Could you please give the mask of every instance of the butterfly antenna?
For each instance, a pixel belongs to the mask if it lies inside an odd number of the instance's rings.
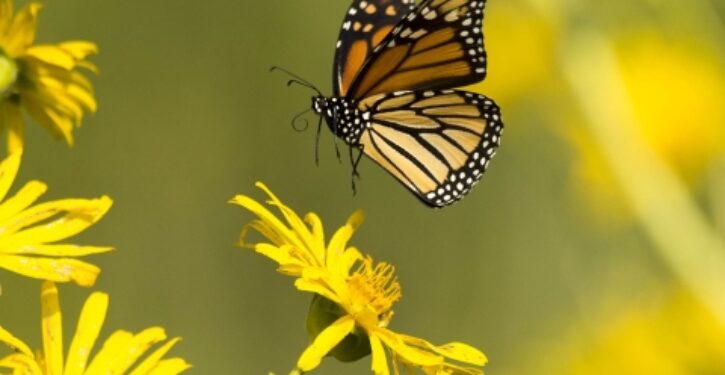
[[[288,75],[293,78],[287,82],[287,85],[290,86],[295,83],[313,90],[317,93],[322,96],[323,95],[321,91],[308,81],[293,73],[285,69],[278,66],[272,66],[269,72],[280,71]]]
[[[301,117],[311,111],[311,109],[306,109],[292,118],[291,125],[292,127],[295,131],[300,132],[307,130],[309,126],[309,121],[305,118]]]

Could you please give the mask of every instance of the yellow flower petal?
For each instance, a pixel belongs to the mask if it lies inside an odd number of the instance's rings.
[[[161,360],[166,353],[177,343],[182,339],[179,338],[173,338],[157,349],[151,354],[144,359],[129,375],[144,375],[152,373],[152,370],[156,368],[160,364]],[[185,361],[181,360],[187,366],[183,369],[190,367]],[[181,371],[175,372],[177,373]]]
[[[67,41],[59,44],[60,49],[61,48],[73,56],[74,59],[78,61],[85,60],[88,56],[98,54],[98,48],[96,44],[89,41],[77,40],[75,41]]]
[[[13,217],[31,205],[47,190],[47,186],[41,182],[37,181],[30,181],[25,185],[11,198],[5,201],[0,204],[0,227],[1,229],[0,236],[6,236],[13,233],[18,229],[17,224],[14,229],[10,225],[16,223]],[[2,246],[6,248],[8,246]]]
[[[65,80],[69,82],[70,85],[78,86],[90,95],[94,93],[93,87],[90,81],[82,74],[76,71],[73,71],[67,75]]]
[[[98,199],[87,200],[83,199],[67,199],[42,203],[17,214],[14,218],[17,226],[26,227],[61,213],[60,217],[6,236],[2,238],[2,245],[8,247],[26,244],[55,242],[76,235],[95,223],[102,218],[112,205],[112,200],[104,196]]]
[[[343,316],[328,327],[319,334],[303,353],[300,357],[297,363],[297,367],[303,371],[308,372],[319,366],[321,359],[351,332],[355,325],[355,321],[353,317],[349,316]]]
[[[91,295],[86,301],[82,310],[77,326],[68,354],[64,375],[82,375],[87,365],[90,354],[97,339],[105,319],[108,307],[109,299],[108,294],[97,292]]]
[[[173,375],[178,374],[190,368],[192,366],[182,359],[178,358],[171,358],[159,362],[147,375]]]
[[[325,239],[324,236],[324,230],[320,218],[314,213],[310,212],[305,215],[304,221],[310,225],[310,230],[312,234],[313,242],[317,244],[324,244]]]
[[[166,339],[166,335],[163,329],[159,327],[151,327],[135,335],[129,333],[124,331],[117,331],[106,342],[87,370],[86,375],[114,373],[112,374],[123,374],[141,356],[154,344]]]
[[[271,191],[268,187],[261,182],[258,182],[254,185],[261,189],[270,197],[269,204],[277,207],[280,211],[298,238],[302,241],[304,248],[313,253],[318,260],[323,260],[324,243],[320,242],[316,242],[316,240],[303,220],[292,210],[281,202]]]
[[[242,195],[237,195],[230,202],[239,205],[257,215],[263,222],[268,223],[278,233],[282,236],[285,241],[293,245],[301,247],[303,246],[289,229],[268,210],[263,206],[249,197]],[[244,236],[240,240],[240,246],[244,246],[247,245]],[[279,242],[275,245],[281,245]],[[243,230],[243,235],[246,234]]]
[[[399,335],[385,328],[378,328],[369,335],[377,335],[382,341],[388,347],[404,360],[413,364],[424,367],[435,366],[443,363],[444,359],[442,356],[437,355],[427,352],[406,344]]]
[[[264,243],[260,243],[255,246],[255,251],[271,259],[281,265],[300,264],[300,262],[296,259],[291,256],[289,250],[292,248],[288,245],[284,245],[279,247]]]
[[[41,255],[59,257],[78,257],[107,252],[114,250],[112,247],[88,246],[83,246],[68,244],[49,245],[41,244],[32,244],[12,249],[2,249],[6,254],[21,255]]]
[[[75,100],[73,96],[69,95],[67,83],[59,81],[56,77],[48,76],[42,76],[34,81],[34,89],[26,91],[23,95],[27,98],[43,103],[45,106],[54,108],[72,119],[78,124],[83,117],[84,111],[82,104]]]
[[[352,267],[364,258],[363,254],[355,247],[349,247],[345,252],[339,260],[339,264],[335,266],[340,268],[335,272],[339,272],[342,274],[350,274]]]
[[[113,360],[109,362],[110,365],[107,371],[102,371],[102,373],[124,374],[152,345],[167,339],[164,329],[159,327],[152,327],[144,330],[136,335],[117,351],[116,356]]]
[[[58,297],[58,291],[56,285],[52,282],[47,281],[42,284],[41,291],[42,326],[43,342],[43,357],[46,371],[46,375],[62,375],[63,369],[63,345],[62,322],[61,314]]]
[[[3,117],[2,121],[8,132],[7,146],[9,153],[21,152],[23,145],[23,133],[22,120],[19,107],[12,103],[6,102],[3,108]]]
[[[13,57],[19,56],[33,41],[35,36],[37,20],[37,16],[42,6],[37,3],[30,3],[19,11],[15,16],[9,26],[5,31],[5,41],[3,47],[6,53]]]
[[[262,220],[253,220],[242,227],[239,238],[238,245],[245,248],[254,248],[254,244],[248,243],[247,238],[250,232],[256,231],[261,235],[267,238],[270,242],[276,246],[284,246],[286,242],[279,232],[273,228],[269,223],[267,223]]]
[[[133,339],[134,335],[130,332],[123,330],[117,330],[105,341],[101,349],[91,362],[84,375],[104,375],[109,373],[109,370],[117,356],[124,353],[124,349],[128,347],[128,343]]]
[[[44,375],[37,362],[31,357],[24,354],[17,353],[15,354],[11,354],[1,359],[0,360],[0,367],[6,367],[14,370],[13,375]]]
[[[371,367],[374,374],[379,375],[388,375],[389,373],[388,365],[385,350],[382,344],[380,339],[375,335],[370,335],[369,338],[371,347],[372,357],[372,365]],[[397,375],[397,369],[396,372]]]
[[[65,87],[66,93],[87,110],[92,113],[96,112],[97,108],[97,104],[92,91],[88,89],[81,85],[75,83],[71,83]]]
[[[22,154],[22,150],[16,151],[18,152],[13,152],[5,159],[0,163],[0,202],[2,202],[7,194],[7,193],[14,181],[16,175],[19,168],[20,163]]]
[[[53,45],[36,45],[29,48],[25,51],[25,56],[34,58],[44,63],[52,65],[66,70],[70,70],[74,68],[76,63],[74,57],[69,53],[60,47]]]
[[[398,334],[406,344],[429,350],[454,360],[471,364],[482,366],[487,363],[487,358],[481,351],[469,345],[463,343],[457,342],[448,343],[440,346],[436,346],[425,340],[416,337]]]
[[[45,106],[44,104],[36,101],[31,96],[25,95],[27,93],[21,93],[21,99],[27,112],[32,118],[45,127],[57,138],[63,138],[69,146],[73,146],[73,137],[72,132],[74,125],[72,119],[53,108]]]
[[[33,353],[26,344],[19,339],[13,336],[10,332],[6,330],[0,325],[0,342],[4,343],[13,349],[18,350],[22,353],[32,358],[34,357]]]
[[[337,293],[331,290],[327,285],[317,282],[312,281],[305,279],[296,279],[295,282],[295,286],[298,290],[307,292],[316,293],[336,303],[341,304],[342,302]]]
[[[0,255],[0,268],[4,268],[22,275],[38,279],[47,280],[58,282],[66,282],[73,281],[80,286],[89,287],[95,283],[97,277],[100,272],[99,268],[91,264],[74,259],[67,259],[65,258],[55,259],[4,255]]]
[[[344,253],[347,243],[354,233],[357,226],[361,223],[364,215],[360,209],[350,216],[347,224],[341,227],[334,233],[327,246],[327,264],[333,263],[335,259],[340,257]],[[357,224],[351,224],[351,220],[355,220]]]

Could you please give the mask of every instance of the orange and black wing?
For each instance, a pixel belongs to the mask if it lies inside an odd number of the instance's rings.
[[[364,63],[370,56],[373,50],[390,32],[401,19],[411,12],[414,7],[414,0],[354,0],[349,8],[342,25],[335,51],[333,86],[335,96],[345,96],[350,85]]]
[[[485,96],[464,91],[448,90],[430,90],[421,92],[401,91],[390,94],[380,94],[361,101],[358,109],[362,112],[365,128],[358,142],[362,152],[381,166],[397,179],[426,204],[433,207],[443,207],[461,199],[478,182],[485,171],[499,144],[503,126],[499,107],[490,99]]]
[[[347,92],[347,98],[360,99],[378,94],[404,90],[432,90],[452,88],[467,85],[483,80],[486,73],[486,55],[483,38],[482,25],[485,0],[425,0],[395,26],[388,36],[383,39],[363,65]]]

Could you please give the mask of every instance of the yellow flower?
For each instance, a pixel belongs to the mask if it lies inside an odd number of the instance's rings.
[[[78,234],[101,219],[109,209],[112,203],[111,199],[105,196],[97,199],[65,199],[47,202],[31,206],[46,190],[46,185],[38,181],[30,181],[12,197],[4,199],[14,180],[21,161],[21,151],[16,151],[0,163],[0,267],[30,277],[59,282],[73,281],[82,286],[92,286],[101,270],[94,265],[72,258],[113,250],[109,247],[81,246],[57,242]]]
[[[606,319],[595,328],[575,327],[569,337],[556,337],[547,350],[552,352],[542,354],[541,349],[536,349],[535,358],[542,359],[546,364],[532,359],[531,368],[516,373],[552,373],[565,375],[598,374],[636,375],[645,374],[670,375],[725,374],[725,329],[710,312],[685,291],[668,291],[659,296],[625,307],[622,311],[606,314]]]
[[[617,55],[617,67],[621,77],[611,77],[610,79],[620,78],[624,85],[627,104],[631,105],[634,129],[637,135],[689,184],[698,185],[717,161],[725,156],[725,131],[722,125],[725,121],[725,108],[720,104],[725,97],[725,71],[716,51],[705,42],[699,43],[686,40],[669,40],[659,35],[656,30],[646,29],[625,38],[612,40]],[[620,193],[611,190],[616,184],[610,171],[603,164],[603,157],[600,150],[592,144],[591,137],[574,129],[572,137],[579,150],[580,160],[577,173],[586,177],[595,187],[595,191],[608,190],[602,200],[606,206]],[[623,126],[620,122],[612,121],[611,127]],[[582,119],[569,119],[578,122]]]
[[[41,44],[33,45],[37,23],[37,17],[42,5],[31,2],[14,15],[12,0],[0,0],[0,124],[8,129],[8,147],[11,151],[23,146],[23,133],[20,107],[24,108],[31,117],[51,131],[54,136],[64,139],[69,146],[73,144],[72,132],[74,127],[80,126],[85,111],[95,112],[96,108],[92,85],[76,68],[84,68],[96,73],[97,67],[85,58],[98,52],[95,44],[87,41],[69,41],[56,44]]]
[[[93,375],[97,374],[164,375],[178,374],[191,366],[181,358],[161,359],[166,354],[181,338],[167,339],[164,329],[160,327],[148,328],[137,334],[122,330],[115,331],[104,343],[91,361],[90,354],[101,330],[106,315],[109,299],[107,294],[98,292],[92,294],[87,300],[81,312],[78,324],[66,358],[63,355],[63,338],[61,314],[57,288],[53,282],[44,282],[41,289],[43,350],[42,354],[34,355],[27,345],[0,326],[0,341],[15,349],[15,353],[0,359],[0,368],[8,368],[13,370],[15,375]],[[154,345],[166,341],[163,345],[141,360],[142,356]]]
[[[270,196],[269,204],[278,208],[287,223],[282,221],[258,202],[246,196],[236,196],[231,202],[247,209],[259,217],[242,228],[240,246],[251,248],[279,263],[279,272],[296,278],[295,285],[299,290],[315,293],[306,327],[313,338],[311,343],[298,359],[297,366],[300,371],[307,372],[316,368],[324,356],[331,355],[343,361],[355,360],[372,352],[372,369],[374,374],[389,374],[391,363],[394,374],[400,374],[402,370],[412,374],[416,367],[427,374],[482,374],[481,369],[461,366],[446,360],[483,367],[487,360],[483,353],[473,347],[457,342],[436,346],[422,339],[397,333],[387,328],[393,315],[392,307],[401,297],[401,290],[392,265],[383,262],[375,263],[370,256],[365,256],[353,247],[347,247],[348,241],[363,219],[362,212],[358,211],[352,214],[345,225],[336,231],[326,246],[321,220],[315,213],[308,213],[303,220],[292,210],[286,206],[261,183],[256,184]],[[248,243],[247,239],[250,229],[263,235],[269,242]]]
[[[668,40],[655,30],[645,30],[617,42],[621,71],[641,134],[646,141],[669,162],[690,182],[697,182],[709,169],[714,161],[725,156],[725,108],[721,105],[725,99],[725,67],[721,53],[715,48],[716,42],[684,40]]]

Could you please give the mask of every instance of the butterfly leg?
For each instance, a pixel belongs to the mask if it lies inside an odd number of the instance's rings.
[[[319,166],[319,144],[321,133],[322,124],[323,118],[324,117],[320,116],[318,121],[318,125],[316,133],[315,150],[315,160],[316,166]]]
[[[338,145],[337,141],[338,135],[337,137],[338,131],[338,125],[337,108],[333,108],[333,122],[335,125],[335,134],[333,138],[334,145],[338,161],[341,163],[341,154]]]
[[[357,194],[356,193],[356,178],[359,179],[360,177],[359,172],[358,174],[357,168],[363,154],[363,148],[362,144],[359,148],[359,154],[354,158],[353,151],[353,146],[349,147],[349,154],[350,160],[352,167],[351,181],[352,185],[353,195]]]

